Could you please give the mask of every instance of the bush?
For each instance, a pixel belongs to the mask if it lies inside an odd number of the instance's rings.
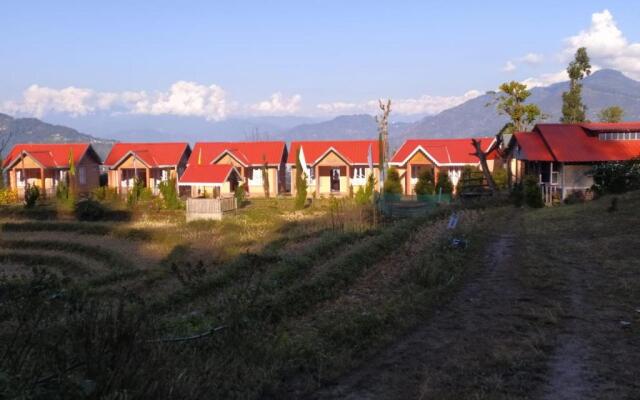
[[[522,183],[516,183],[513,187],[513,188],[510,194],[510,198],[513,203],[516,207],[520,207],[523,206],[524,202],[524,198],[523,187]]]
[[[38,187],[35,185],[31,185],[27,184],[25,188],[25,193],[24,197],[25,207],[28,208],[33,208],[35,205],[37,201],[40,196],[40,192]]]
[[[241,184],[236,187],[234,194],[235,199],[236,198],[238,206],[239,208],[245,202],[246,196],[245,192],[245,188],[243,184]]]
[[[100,187],[93,189],[91,193],[92,197],[96,200],[103,201],[114,201],[118,200],[118,194],[116,188],[112,188],[105,186],[100,186]]]
[[[417,195],[433,195],[435,191],[434,175],[433,170],[429,168],[422,171],[419,176],[418,180],[415,186],[415,191]]]
[[[0,205],[5,205],[14,204],[19,202],[19,197],[17,192],[13,190],[6,188],[2,188],[4,189],[0,189]]]
[[[623,193],[627,191],[640,189],[640,158],[635,158],[628,161],[619,163],[604,163],[593,167],[589,174],[593,177],[594,183],[593,188],[596,193],[600,194],[604,194],[608,193],[615,194]]]
[[[443,194],[451,194],[453,191],[453,185],[450,179],[447,171],[441,170],[438,174],[438,180],[435,189],[435,193],[438,194],[441,192]]]
[[[535,208],[539,208],[544,207],[544,203],[542,199],[542,192],[541,192],[537,177],[533,175],[528,175],[524,177],[523,186],[523,196],[525,204],[530,207]]]
[[[90,199],[87,199],[76,202],[74,210],[74,214],[78,220],[83,221],[98,221],[104,219],[106,213],[105,209],[101,203],[95,200]]]
[[[65,181],[59,181],[56,187],[56,199],[59,200],[67,200],[69,199],[69,195],[70,193],[69,188]]]
[[[496,185],[499,190],[503,190],[507,188],[508,186],[508,177],[507,170],[504,168],[500,167],[493,169],[492,176],[494,181]]]
[[[456,187],[456,192],[458,196],[466,190],[465,185],[468,179],[473,177],[474,173],[481,171],[476,167],[468,165],[465,165],[462,170],[460,178]]]
[[[179,198],[177,188],[177,182],[175,177],[173,177],[166,181],[161,182],[159,186],[159,190],[162,196],[163,204],[164,208],[169,209],[178,209],[182,208],[182,204]]]
[[[386,194],[397,194],[402,195],[402,187],[399,174],[396,168],[389,168],[387,172],[387,176],[384,183],[383,188],[383,192]]]
[[[140,201],[150,201],[153,197],[152,193],[150,189],[145,187],[143,182],[140,179],[136,178],[132,187],[128,194],[127,203],[130,206],[134,206]]]

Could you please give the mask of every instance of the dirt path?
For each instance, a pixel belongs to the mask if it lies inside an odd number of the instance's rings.
[[[478,342],[491,335],[491,330],[501,330],[505,327],[499,321],[512,313],[512,304],[518,302],[523,295],[516,280],[511,261],[514,240],[513,236],[505,235],[498,238],[487,252],[493,259],[485,270],[459,293],[454,300],[430,320],[428,324],[381,353],[373,360],[344,378],[334,386],[317,393],[312,397],[319,399],[342,398],[346,399],[429,398],[433,395],[438,396],[438,383],[444,383],[448,379],[441,374],[454,367],[450,361],[466,356],[472,348],[478,348]],[[461,363],[460,368],[466,367]]]

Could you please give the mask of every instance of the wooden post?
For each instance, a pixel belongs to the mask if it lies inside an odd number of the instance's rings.
[[[146,187],[150,189],[151,189],[150,184],[150,170],[147,166],[145,169],[146,179]]]
[[[314,167],[315,173],[315,192],[317,197],[319,197],[320,193],[320,182],[319,169],[319,165],[317,165]]]
[[[43,197],[46,197],[45,181],[44,172],[44,168],[40,168],[40,176],[41,186]]]

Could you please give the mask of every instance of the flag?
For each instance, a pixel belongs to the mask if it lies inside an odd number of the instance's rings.
[[[300,146],[299,156],[299,160],[302,167],[302,171],[305,173],[307,181],[310,177],[306,162],[302,146]]]
[[[373,167],[372,152],[372,146],[370,143],[368,150],[367,160],[368,162],[368,166],[371,172],[373,171]]]
[[[198,156],[198,160],[197,164],[200,165],[202,164],[202,147],[201,149],[200,147]]]

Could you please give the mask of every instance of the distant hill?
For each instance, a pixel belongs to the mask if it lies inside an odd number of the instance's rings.
[[[315,123],[309,123],[296,126],[277,135],[282,139],[288,141],[295,140],[315,140],[338,139],[352,140],[355,139],[367,139],[377,137],[377,124],[373,116],[366,114],[360,114],[356,115],[349,115],[339,116],[331,120]],[[403,122],[390,123],[390,130],[391,134],[396,132],[401,133],[411,124]]]
[[[402,132],[396,140],[411,137],[482,136],[495,134],[507,121],[506,117],[497,115],[493,106],[485,106],[495,99],[496,94],[485,94],[433,116],[428,116],[410,126],[406,131]],[[587,77],[583,83],[583,99],[588,108],[588,119],[597,120],[597,113],[603,108],[614,105],[620,105],[625,111],[625,120],[640,120],[640,82],[634,80],[615,70],[600,70]],[[548,117],[544,122],[556,122],[560,120],[562,103],[562,93],[568,89],[568,82],[562,82],[545,87],[533,88],[531,92],[530,102],[537,104]]]
[[[101,139],[85,134],[79,132],[74,129],[64,126],[50,124],[35,118],[14,118],[8,115],[0,113],[0,139],[10,138],[8,144],[5,149],[5,155],[15,143],[59,143],[82,142],[91,142],[101,157],[105,157],[113,142],[113,140]]]

